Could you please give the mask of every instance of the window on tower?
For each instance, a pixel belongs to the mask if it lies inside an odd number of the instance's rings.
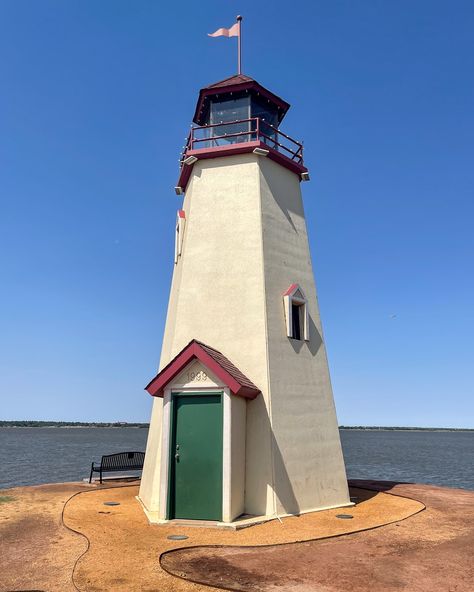
[[[298,284],[292,284],[283,295],[283,299],[285,315],[287,336],[292,339],[309,341],[309,321],[307,305],[307,301],[302,289]]]
[[[301,340],[301,325],[300,312],[303,306],[293,303],[291,307],[292,309],[291,313],[292,317],[292,338],[297,340]]]
[[[184,210],[178,210],[177,215],[175,234],[175,254],[174,261],[177,265],[178,260],[181,255],[184,235],[185,218],[185,214]]]

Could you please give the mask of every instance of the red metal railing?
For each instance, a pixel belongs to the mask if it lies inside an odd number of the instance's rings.
[[[204,126],[198,126],[192,127],[180,159],[181,166],[189,151],[241,143],[260,141],[272,149],[278,151],[299,164],[303,164],[303,145],[262,119],[256,117],[229,122],[226,122]]]

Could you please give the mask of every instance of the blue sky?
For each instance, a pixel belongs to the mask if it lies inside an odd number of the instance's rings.
[[[416,0],[412,2],[319,0],[297,2],[214,1],[171,3],[152,1],[0,1],[0,419],[105,420],[148,421],[152,401],[142,389],[155,372],[159,356],[172,268],[174,220],[180,201],[173,193],[180,149],[189,126],[199,88],[235,73],[235,39],[207,38],[206,33],[232,24],[237,13],[244,14],[244,71],[293,104],[283,127],[292,137],[303,138],[312,181],[302,187],[339,422],[351,425],[404,425],[474,427],[473,386],[474,316],[473,232],[474,44],[474,4],[467,1]]]

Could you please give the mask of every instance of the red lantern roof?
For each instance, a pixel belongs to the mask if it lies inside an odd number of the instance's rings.
[[[281,121],[291,105],[261,85],[257,81],[246,75],[239,74],[214,83],[200,90],[197,104],[193,119],[197,125],[203,125],[205,122],[205,117],[209,104],[207,99],[211,96],[222,95],[247,91],[256,95],[259,95],[273,103],[278,108],[279,116],[279,121]]]

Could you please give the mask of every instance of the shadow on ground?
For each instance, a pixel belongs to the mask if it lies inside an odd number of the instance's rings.
[[[274,546],[254,547],[193,547],[163,553],[160,558],[162,568],[175,576],[197,583],[237,591],[271,592],[277,585],[279,590],[342,592],[366,592],[367,588],[389,592],[409,591],[428,592],[434,590],[472,592],[474,574],[471,554],[474,543],[474,492],[423,485],[354,480],[351,485],[374,487],[371,497],[382,491],[409,498],[414,497],[428,506],[426,511],[389,525],[333,538]]]

